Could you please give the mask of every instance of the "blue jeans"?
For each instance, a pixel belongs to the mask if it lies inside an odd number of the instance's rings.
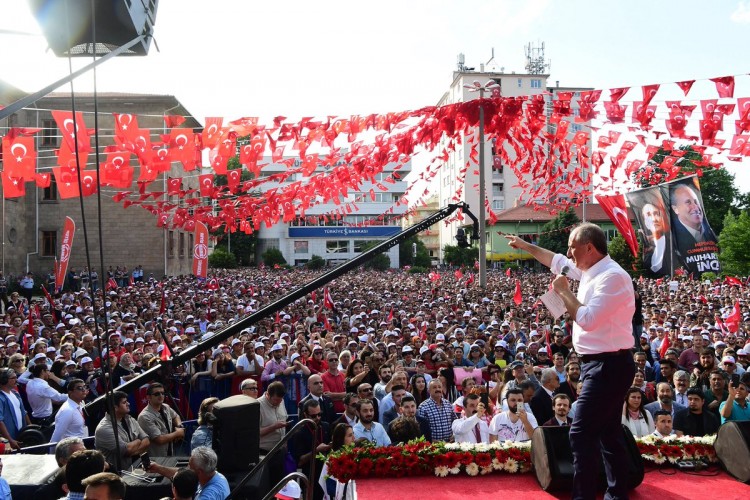
[[[594,499],[599,478],[599,457],[603,455],[608,485],[605,499],[627,499],[629,474],[628,458],[621,421],[622,410],[625,395],[632,382],[635,371],[634,361],[628,351],[620,355],[583,363],[581,377],[583,387],[577,400],[575,418],[571,426],[570,437],[574,460],[574,472],[573,499]]]

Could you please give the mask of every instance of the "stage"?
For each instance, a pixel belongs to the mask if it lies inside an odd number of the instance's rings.
[[[402,498],[411,500],[472,499],[483,498],[508,497],[514,500],[535,499],[570,499],[570,493],[547,493],[542,490],[537,482],[533,473],[515,474],[516,475],[501,474],[473,477],[461,475],[444,478],[430,477],[415,477],[396,479],[361,479],[356,481],[359,500],[381,500],[385,498]],[[652,500],[660,498],[674,500],[713,499],[730,500],[750,499],[750,486],[737,481],[718,467],[714,466],[699,473],[686,473],[670,467],[662,468],[647,466],[643,483],[630,494],[630,500]],[[604,498],[601,492],[597,498]]]

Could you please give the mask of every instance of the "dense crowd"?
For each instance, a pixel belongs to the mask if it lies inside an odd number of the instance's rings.
[[[32,423],[51,441],[96,435],[96,446],[109,462],[125,468],[144,450],[157,457],[175,453],[187,438],[183,421],[198,418],[198,428],[191,432],[193,447],[210,446],[211,406],[234,393],[259,399],[261,406],[260,449],[267,452],[286,434],[288,418],[311,417],[325,423],[317,452],[326,452],[362,438],[379,445],[418,438],[472,442],[528,439],[537,425],[569,425],[575,407],[581,368],[571,342],[571,318],[552,319],[538,298],[549,289],[552,274],[526,272],[513,275],[489,271],[486,292],[461,273],[412,274],[402,271],[381,272],[360,270],[350,273],[240,332],[175,369],[171,377],[129,393],[114,393],[121,449],[115,448],[111,420],[99,414],[84,415],[80,408],[104,392],[105,382],[116,388],[168,356],[164,349],[179,350],[209,337],[319,276],[318,271],[257,269],[216,273],[210,283],[190,277],[133,280],[106,291],[85,286],[55,295],[52,304],[45,298],[33,298],[31,303],[13,292],[2,305],[0,327],[0,434],[8,451],[21,448],[19,434]],[[750,315],[746,287],[681,278],[633,281],[638,306],[633,323],[636,376],[623,404],[623,422],[635,435],[683,433],[697,435],[713,433],[725,421],[750,419],[747,401]],[[289,445],[289,457],[298,468],[315,458],[311,436],[303,433]],[[738,303],[741,317],[737,329],[723,321],[732,314]],[[338,495],[322,481],[317,497]],[[333,302],[326,308],[327,293]],[[276,470],[283,475],[284,462]]]

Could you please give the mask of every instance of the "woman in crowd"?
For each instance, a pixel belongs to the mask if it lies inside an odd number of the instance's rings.
[[[230,354],[220,347],[213,351],[213,359],[211,365],[211,376],[214,381],[214,385],[213,392],[219,399],[223,399],[227,397],[231,394],[231,382],[235,372],[235,367]]]
[[[626,394],[622,418],[622,424],[629,428],[634,437],[643,437],[654,432],[655,427],[653,419],[651,415],[644,407],[644,396],[641,390],[637,387],[631,387]]]
[[[424,375],[420,374],[415,374],[417,375],[412,376],[410,381],[408,390],[414,397],[418,406],[424,401],[430,398],[427,388],[427,384]]]
[[[654,383],[646,382],[645,378],[645,374],[643,370],[637,367],[634,378],[633,385],[634,387],[638,387],[644,395],[645,399],[644,405],[645,404],[652,402],[656,400],[656,393]]]
[[[198,425],[193,434],[191,440],[191,451],[199,446],[203,446],[212,447],[213,423],[215,418],[213,414],[213,407],[220,400],[215,397],[210,397],[203,400],[199,408],[197,421]]]
[[[319,483],[324,493],[323,500],[353,500],[357,498],[355,481],[351,480],[345,483],[341,483],[335,478],[328,474],[328,462],[323,465],[320,476]],[[331,452],[336,452],[347,446],[354,444],[355,441],[352,427],[343,423],[339,423],[334,429],[332,433]]]
[[[367,375],[367,371],[364,367],[364,363],[358,359],[354,359],[349,365],[346,372],[345,384],[346,392],[357,392],[357,388],[363,381]]]

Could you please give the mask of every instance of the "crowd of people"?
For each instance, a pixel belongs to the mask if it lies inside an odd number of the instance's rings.
[[[155,457],[187,452],[188,430],[182,422],[197,418],[198,429],[191,429],[190,452],[197,453],[198,488],[226,489],[209,457],[213,404],[233,394],[244,394],[260,401],[260,453],[267,452],[285,436],[290,420],[307,417],[322,422],[315,451],[311,433],[299,433],[272,469],[272,480],[282,477],[290,464],[302,468],[317,456],[362,439],[381,446],[422,437],[436,441],[483,442],[528,440],[538,425],[569,425],[576,410],[581,364],[571,339],[573,321],[567,314],[555,321],[538,299],[550,287],[550,272],[489,272],[485,291],[460,273],[411,274],[400,269],[386,272],[357,270],[249,326],[179,367],[170,376],[130,392],[114,391],[113,417],[81,411],[86,403],[103,394],[107,383],[115,388],[184,348],[210,337],[317,277],[318,271],[254,269],[215,273],[214,286],[191,277],[138,280],[108,290],[83,288],[29,301],[14,293],[2,305],[0,336],[0,434],[7,450],[21,450],[23,430],[36,425],[52,443],[95,436],[95,447],[105,461],[124,470],[144,451]],[[636,374],[623,404],[622,421],[635,435],[712,434],[726,421],[750,420],[748,403],[750,310],[745,286],[680,278],[633,280],[637,308],[632,321]],[[315,498],[351,496],[354,491],[321,476]],[[732,313],[736,303],[740,309],[739,328],[730,330],[723,320]],[[179,472],[155,466],[154,471],[172,477]],[[115,444],[112,422],[119,422]]]

